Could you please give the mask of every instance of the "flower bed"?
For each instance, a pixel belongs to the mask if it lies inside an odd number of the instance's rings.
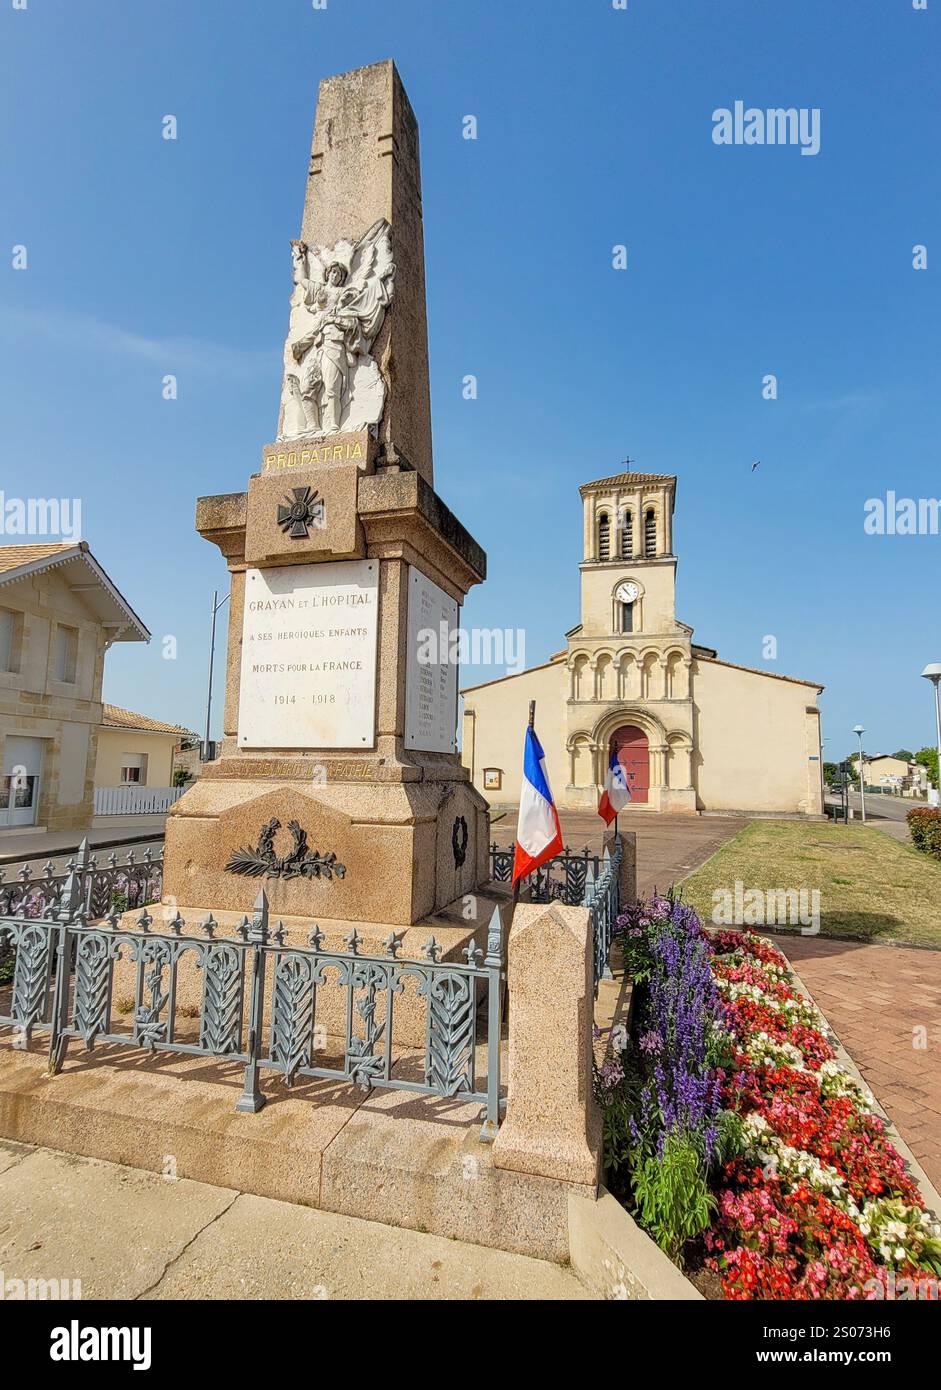
[[[879,1297],[891,1282],[941,1277],[941,1228],[925,1208],[919,1191],[873,1110],[873,1097],[835,1060],[822,1017],[813,1002],[796,992],[786,959],[769,942],[748,930],[705,934],[694,911],[669,899],[653,898],[618,918],[617,933],[639,1000],[628,1029],[614,1030],[611,1057],[596,1074],[596,1092],[604,1114],[606,1165],[613,1188],[668,1254],[691,1269],[710,1272],[725,1298],[850,1299]]]

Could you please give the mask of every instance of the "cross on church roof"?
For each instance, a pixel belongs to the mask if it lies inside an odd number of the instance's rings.
[[[630,471],[632,466],[636,461],[628,457],[622,461],[622,465],[626,471]]]

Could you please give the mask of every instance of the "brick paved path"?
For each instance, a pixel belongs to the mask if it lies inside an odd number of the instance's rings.
[[[937,1189],[941,1190],[941,952],[778,935],[774,940],[792,962],[833,1028]]]
[[[697,868],[747,823],[746,819],[624,812],[618,819],[619,829],[636,832],[637,839],[638,894],[647,895],[655,888],[665,892],[672,884]],[[560,815],[565,843],[574,850],[581,850],[587,845],[598,852],[602,849],[604,823],[595,812],[561,811]],[[501,846],[513,844],[517,823],[517,810],[513,809],[491,827],[491,839]]]

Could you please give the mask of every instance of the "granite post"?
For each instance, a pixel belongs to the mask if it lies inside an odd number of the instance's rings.
[[[595,1187],[600,1175],[601,1125],[592,1090],[593,946],[589,912],[585,908],[519,903],[515,910],[508,943],[509,1042],[507,1114],[492,1148],[494,1166]]]

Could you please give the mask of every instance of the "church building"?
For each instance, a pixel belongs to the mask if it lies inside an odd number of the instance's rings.
[[[675,606],[676,558],[673,552],[675,476],[627,472],[581,486],[584,525],[580,623],[566,634],[567,647],[542,665],[464,690],[462,756],[475,785],[493,805],[516,805],[519,800],[523,735],[531,699],[536,701],[536,723],[556,804],[567,809],[596,809],[612,752],[622,765],[634,808],[654,812],[751,812],[807,816],[821,815],[823,803],[819,698],[822,685],[720,660],[715,650],[693,641],[693,629],[677,619]]]

